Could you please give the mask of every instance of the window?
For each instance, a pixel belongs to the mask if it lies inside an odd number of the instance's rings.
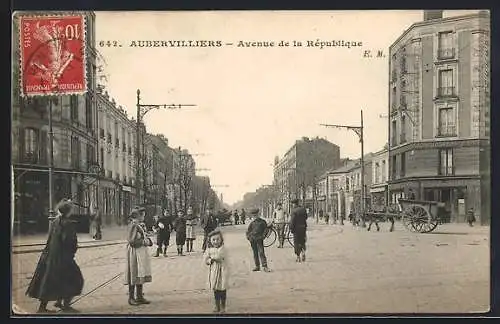
[[[77,121],[78,119],[78,97],[77,95],[74,95],[70,96],[70,117],[72,121]]]
[[[75,169],[79,169],[80,165],[80,143],[79,138],[74,136],[71,141],[71,161],[72,165]]]
[[[453,161],[453,150],[451,149],[441,149],[439,152],[439,164],[440,166],[439,171],[439,175],[452,175],[454,174]]]
[[[456,134],[456,126],[454,113],[454,109],[451,107],[446,107],[444,108],[440,108],[439,110],[438,123],[438,136],[455,136]]]
[[[94,146],[90,144],[86,144],[86,148],[87,160],[88,166],[93,165],[95,161],[95,155]]]
[[[438,38],[438,59],[449,59],[454,58],[455,54],[455,50],[453,44],[453,33],[451,32],[440,32]]]
[[[105,137],[105,133],[103,128],[100,128],[99,132],[101,140],[102,139],[106,138]]]
[[[392,164],[391,168],[392,172],[391,177],[392,175],[392,180],[395,180],[396,178],[396,176],[397,172],[396,174],[397,157],[394,155],[392,158]]]
[[[386,162],[384,159],[382,162],[382,171],[381,169],[382,177],[382,182],[385,182],[386,180]]]
[[[406,153],[403,152],[401,155],[400,173],[400,176],[403,177],[405,176],[406,172]]]
[[[375,183],[379,183],[380,181],[379,182],[380,174],[380,164],[377,162],[375,165]]]
[[[38,155],[39,145],[38,147],[39,139],[39,134],[37,129],[30,128],[26,128],[24,131],[24,151],[23,162],[35,163],[38,162]]]
[[[438,79],[439,77],[438,84],[439,82],[438,95],[440,97],[445,97],[454,96],[455,94],[455,90],[453,76],[453,70],[451,69],[448,69],[444,70],[440,70],[439,72]]]
[[[394,120],[392,122],[392,134],[391,145],[396,146],[397,144],[396,136],[397,126],[397,122],[398,121]]]
[[[92,108],[92,101],[90,96],[88,94],[85,98],[85,111],[86,123],[86,127],[88,130],[92,130],[93,129]]]
[[[403,115],[401,118],[401,128],[400,139],[400,143],[405,143],[406,141],[406,116]]]
[[[391,111],[396,111],[397,109],[397,91],[396,87],[393,87],[392,90],[392,96],[391,101],[392,105],[391,106]]]
[[[349,177],[346,177],[346,191],[349,192],[350,190],[350,184]]]
[[[104,149],[102,146],[100,149],[100,164],[101,170],[104,170]]]

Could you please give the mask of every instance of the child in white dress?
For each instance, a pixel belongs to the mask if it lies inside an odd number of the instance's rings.
[[[228,287],[228,283],[229,271],[227,254],[224,245],[223,236],[219,229],[216,229],[208,234],[208,239],[209,245],[204,254],[204,262],[208,267],[208,288],[214,292],[215,304],[214,313],[224,313],[226,309],[226,291]]]

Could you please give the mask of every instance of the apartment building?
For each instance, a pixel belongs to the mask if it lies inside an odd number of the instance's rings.
[[[490,23],[489,13],[484,11],[463,16],[443,18],[442,11],[425,12],[423,21],[412,24],[390,47],[389,80],[389,163],[390,167],[389,182],[391,201],[396,202],[397,198],[407,196],[410,190],[416,193],[417,199],[440,201],[445,203],[444,219],[455,222],[464,221],[466,209],[473,208],[483,224],[489,223],[489,198],[490,102],[489,55]]]

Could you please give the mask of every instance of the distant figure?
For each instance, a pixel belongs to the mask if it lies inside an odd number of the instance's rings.
[[[178,256],[184,256],[183,251],[183,246],[185,245],[186,241],[186,218],[183,214],[182,211],[178,211],[178,213],[177,217],[174,222],[174,227],[176,234],[176,241]]]
[[[409,199],[412,200],[416,200],[416,197],[415,192],[411,189],[410,188],[409,195]]]
[[[92,238],[95,240],[101,240],[102,238],[102,230],[101,232],[102,221],[101,214],[98,207],[94,205],[92,205],[90,218],[91,216],[91,230]]]
[[[294,246],[296,257],[296,262],[306,262],[306,253],[305,255],[306,247],[306,242],[307,220],[307,213],[305,208],[299,205],[298,199],[292,200],[293,208],[291,214],[290,227],[290,231],[293,235],[294,242]]]
[[[187,252],[193,252],[193,243],[196,238],[195,229],[196,221],[196,217],[193,213],[193,210],[190,206],[187,211],[186,226],[186,236]]]
[[[467,221],[470,227],[473,227],[473,223],[477,220],[475,218],[474,209],[472,208],[470,208],[467,213]]]
[[[242,209],[241,212],[241,216],[240,216],[242,224],[245,224],[246,220],[246,213],[244,209]]]
[[[214,215],[213,214],[213,210],[211,207],[207,209],[206,214],[201,220],[201,224],[200,224],[204,231],[204,236],[202,248],[202,251],[205,252],[207,246],[208,240],[208,234],[217,228],[217,221]]]
[[[235,210],[234,213],[234,219],[235,225],[239,225],[239,215],[237,210]]]
[[[46,245],[39,259],[34,273],[26,292],[29,297],[38,299],[40,302],[38,313],[53,313],[54,311],[47,309],[48,301],[56,301],[55,306],[67,312],[78,312],[71,305],[71,301],[73,297],[81,294],[83,288],[84,280],[80,269],[75,260],[75,255],[78,248],[77,237],[74,224],[70,218],[73,212],[73,203],[67,199],[63,199],[55,209],[57,212],[57,216],[51,223],[49,229],[49,234]]]
[[[285,237],[284,233],[285,229],[286,221],[286,216],[285,212],[282,207],[282,203],[278,201],[277,206],[277,207],[273,214],[273,222],[275,225],[277,231],[278,237],[278,241],[279,243],[278,248],[283,248]]]
[[[163,253],[163,256],[166,257],[170,239],[170,234],[173,228],[172,222],[172,218],[167,210],[165,210],[162,215],[157,221],[153,229],[156,231],[157,237],[157,249],[155,257],[159,257],[159,255]]]

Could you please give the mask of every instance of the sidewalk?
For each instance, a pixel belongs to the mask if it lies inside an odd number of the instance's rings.
[[[126,226],[121,226],[115,225],[115,226],[102,227],[103,236],[101,240],[93,240],[89,233],[77,233],[79,248],[96,247],[123,243],[126,235]],[[41,234],[27,235],[17,235],[12,238],[12,243],[11,245],[13,253],[28,253],[41,252],[46,243],[48,233],[39,233]]]

